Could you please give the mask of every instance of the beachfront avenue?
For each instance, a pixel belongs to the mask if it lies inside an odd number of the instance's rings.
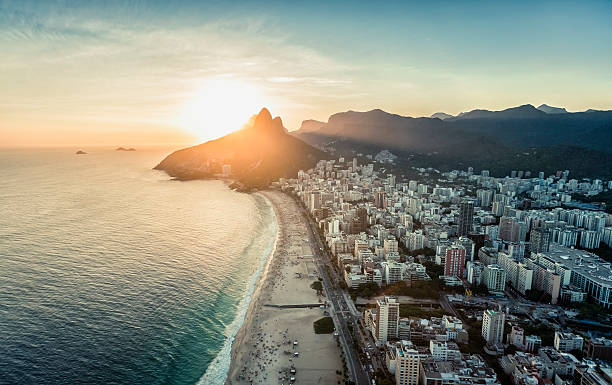
[[[297,201],[309,225],[309,235],[317,261],[317,266],[320,275],[323,280],[324,289],[331,306],[331,314],[339,337],[346,355],[347,366],[349,369],[350,379],[359,385],[364,385],[371,384],[371,380],[363,363],[359,360],[358,347],[353,344],[347,329],[347,323],[350,322],[353,326],[353,330],[358,330],[356,318],[358,317],[350,312],[346,297],[338,284],[340,281],[333,267],[329,269],[324,269],[329,264],[330,258],[325,249],[312,219],[301,203]],[[328,272],[331,272],[332,278],[328,277]]]

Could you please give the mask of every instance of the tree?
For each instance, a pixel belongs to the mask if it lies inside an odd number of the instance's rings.
[[[369,282],[369,283],[360,284],[357,289],[352,289],[351,292],[354,296],[357,296],[365,298],[370,298],[375,295],[380,291],[380,289],[377,283],[373,282]]]
[[[334,324],[332,318],[330,317],[323,317],[313,323],[313,326],[315,334],[329,334],[333,332],[335,328],[334,329]]]
[[[314,290],[316,290],[318,295],[321,295],[323,290],[322,282],[320,281],[315,281],[309,286]]]

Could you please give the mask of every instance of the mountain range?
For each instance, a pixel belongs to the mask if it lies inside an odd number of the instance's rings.
[[[241,129],[218,139],[173,152],[155,167],[180,180],[214,177],[228,170],[223,165],[231,166],[231,177],[247,188],[264,186],[281,177],[295,177],[300,169],[311,169],[318,160],[332,157],[325,150],[339,154],[374,154],[384,150],[390,151],[399,166],[433,167],[443,170],[473,167],[477,170],[488,169],[495,176],[507,175],[511,170],[544,171],[548,175],[558,170],[569,169],[574,177],[589,177],[612,178],[612,115],[612,111],[589,110],[584,112],[570,113],[561,108],[542,105],[537,108],[529,104],[498,111],[478,109],[454,116],[439,112],[430,117],[412,117],[393,114],[377,109],[365,112],[347,111],[331,115],[327,122],[305,119],[299,130],[288,133],[279,116],[274,119],[265,107]]]
[[[308,169],[313,167],[319,159],[327,158],[327,154],[288,134],[279,116],[273,119],[268,109],[264,108],[251,120],[252,123],[237,131],[220,138],[195,146],[179,150],[169,155],[157,165],[154,169],[163,170],[171,176],[183,180],[213,177],[223,172],[223,165],[231,165],[231,177],[248,188],[265,186],[270,182],[283,177],[296,177],[299,169]]]
[[[415,118],[393,114],[377,109],[365,112],[346,111],[331,115],[326,123],[310,121],[291,134],[313,145],[342,152],[351,151],[370,153],[386,149],[404,159],[410,158],[412,164],[444,168],[456,168],[462,164],[491,170],[501,174],[518,169],[551,172],[561,169],[569,169],[579,176],[612,176],[609,164],[612,164],[612,111],[589,110],[584,112],[569,113],[565,109],[543,105],[537,108],[528,104],[497,111],[478,109],[454,116],[438,112],[431,117]]]

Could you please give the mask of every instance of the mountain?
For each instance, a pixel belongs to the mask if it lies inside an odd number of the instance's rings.
[[[423,166],[457,167],[462,162],[468,165],[490,169],[496,168],[501,172],[522,167],[532,170],[553,171],[557,169],[569,169],[585,176],[596,176],[612,175],[612,171],[606,167],[612,159],[612,111],[597,111],[586,113],[548,114],[528,104],[499,111],[477,109],[448,119],[406,117],[385,112],[379,109],[365,112],[347,111],[331,115],[327,123],[316,131],[296,131],[291,134],[313,145],[343,151],[354,151],[374,154],[386,149],[404,159],[410,158],[412,166],[420,156]]]
[[[449,118],[453,118],[455,116],[442,112],[437,112],[433,114],[432,113],[431,118],[437,118],[441,120],[444,120]]]
[[[179,150],[169,155],[154,168],[167,172],[170,176],[183,180],[212,177],[222,172],[224,165],[230,165],[232,177],[247,187],[262,187],[281,177],[295,177],[299,169],[308,169],[313,167],[319,159],[327,158],[327,154],[288,134],[279,117],[273,118],[267,109],[263,108],[255,118],[252,125],[247,125],[243,128],[218,139],[195,146]]]
[[[515,119],[538,118],[545,114],[545,112],[538,110],[533,105],[528,104],[523,106],[514,107],[499,111],[493,111],[478,109],[468,112],[459,114],[457,117],[452,118],[452,120],[479,119]]]
[[[553,114],[568,113],[568,112],[565,108],[557,107],[553,107],[546,104],[543,104],[536,108],[548,114]]]
[[[325,125],[325,122],[323,122],[310,119],[312,120],[304,120],[301,125],[299,129],[302,132],[310,132],[319,130],[319,129]]]

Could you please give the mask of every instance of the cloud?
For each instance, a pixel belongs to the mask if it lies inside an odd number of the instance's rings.
[[[300,97],[325,93],[325,88],[351,84],[349,67],[311,48],[292,43],[290,39],[265,18],[252,17],[236,18],[217,18],[213,21],[183,25],[173,22],[92,16],[93,11],[42,12],[21,10],[13,10],[3,14],[0,25],[0,49],[3,53],[0,80],[5,86],[0,91],[1,114],[11,109],[9,102],[21,106],[18,112],[37,116],[60,115],[65,118],[113,120],[158,119],[170,121],[175,110],[206,79],[214,77],[232,77],[256,83],[265,93],[283,96],[280,105],[297,105]],[[290,86],[298,82],[301,87],[298,91]]]

